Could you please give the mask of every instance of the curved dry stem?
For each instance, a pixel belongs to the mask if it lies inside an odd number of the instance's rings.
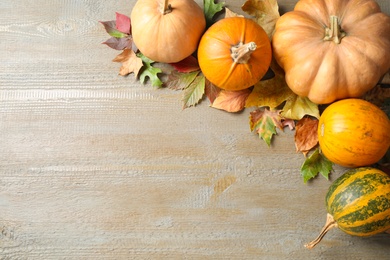
[[[327,219],[325,225],[322,229],[319,235],[312,241],[304,245],[306,248],[311,249],[317,245],[322,239],[329,230],[335,227],[337,227],[337,223],[334,219],[333,216],[328,213],[327,215]]]
[[[164,14],[164,15],[169,13],[172,12],[172,8],[170,4],[169,5],[169,0],[164,0],[164,6],[163,4],[162,14]]]
[[[244,64],[242,63],[247,63],[251,56],[251,52],[252,53],[256,50],[257,46],[255,42],[248,42],[250,43],[242,44],[244,43],[239,43],[238,45],[231,47],[231,56],[234,62],[237,63]]]

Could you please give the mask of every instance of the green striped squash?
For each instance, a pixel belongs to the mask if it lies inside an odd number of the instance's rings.
[[[390,176],[383,172],[375,168],[369,167],[362,167],[349,170],[333,182],[326,195],[327,219],[326,223],[319,236],[311,242],[305,245],[307,248],[311,248],[321,241],[322,237],[333,227],[337,227],[348,234],[356,236],[370,236],[385,232],[390,229]]]

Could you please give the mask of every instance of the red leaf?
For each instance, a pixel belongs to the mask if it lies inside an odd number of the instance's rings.
[[[125,15],[121,14],[117,12],[116,13],[116,29],[122,32],[127,34],[131,34],[131,21],[129,17]]]
[[[126,48],[128,49],[132,49],[132,39],[128,37],[119,38],[113,37],[111,37],[111,38],[104,42],[102,43],[104,44],[108,45],[107,46],[116,50],[122,50]]]
[[[206,79],[206,82],[205,93],[211,104],[213,103],[219,94],[221,90],[221,89],[216,86]]]
[[[176,63],[171,63],[171,64],[178,72],[182,72],[186,73],[195,71],[200,70],[197,59],[193,56],[192,55]]]

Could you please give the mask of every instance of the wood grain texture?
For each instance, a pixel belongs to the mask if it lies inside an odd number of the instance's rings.
[[[293,138],[294,133],[288,130],[279,134],[270,148],[249,130],[248,117],[249,111],[237,114],[229,114],[209,107],[206,100],[194,108],[182,110],[181,93],[140,84],[133,76],[123,77],[117,75],[120,65],[110,61],[119,53],[100,44],[108,38],[99,21],[112,20],[116,12],[130,13],[134,0],[107,1],[99,0],[59,0],[55,1],[3,0],[0,6],[0,259],[343,259],[388,259],[390,252],[389,234],[364,239],[349,236],[338,230],[332,230],[315,250],[307,250],[302,246],[315,237],[325,221],[324,197],[330,182],[321,177],[304,185],[298,171],[304,159],[302,155],[295,153]],[[226,0],[230,9],[238,13],[244,1]],[[296,0],[280,1],[281,10],[291,10]],[[380,0],[381,7],[389,15],[390,7],[388,0]],[[332,180],[341,174],[344,169],[336,167]]]

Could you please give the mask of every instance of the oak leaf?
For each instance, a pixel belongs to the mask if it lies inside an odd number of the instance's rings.
[[[238,112],[244,109],[245,107],[245,102],[248,96],[251,92],[251,90],[249,89],[243,89],[245,90],[236,91],[232,91],[224,90],[220,91],[218,95],[212,104],[211,107],[227,111],[228,112]]]
[[[310,117],[305,117],[298,121],[296,125],[296,129],[294,137],[296,149],[297,152],[301,152],[306,156],[309,151],[315,147],[318,143],[318,136],[317,132],[318,124],[318,119]]]
[[[116,56],[113,60],[115,62],[120,62],[123,64],[122,65],[119,72],[120,75],[125,76],[133,72],[136,77],[137,77],[143,65],[142,59],[137,56],[132,49],[124,49],[123,52]]]
[[[141,53],[137,53],[137,57],[141,58],[142,62],[143,62],[143,66],[139,73],[139,79],[141,83],[145,84],[148,77],[152,84],[152,86],[158,87],[161,87],[163,83],[158,76],[158,74],[162,73],[162,70],[153,66],[154,61],[148,58]]]
[[[222,11],[225,5],[225,3],[224,2],[218,3],[213,2],[216,0],[205,0],[203,1],[205,20],[206,18],[206,26],[207,28],[213,24],[214,22],[214,16],[221,11]]]
[[[333,169],[333,163],[331,162],[321,153],[320,152],[319,148],[318,148],[307,158],[306,159],[301,167],[301,174],[305,183],[309,180],[315,177],[320,173],[321,175],[327,179],[329,179],[329,175]]]
[[[277,0],[247,0],[241,8],[245,12],[254,17],[256,21],[266,32],[269,38],[271,39],[274,32],[275,28],[276,21],[280,18],[279,8]]]

